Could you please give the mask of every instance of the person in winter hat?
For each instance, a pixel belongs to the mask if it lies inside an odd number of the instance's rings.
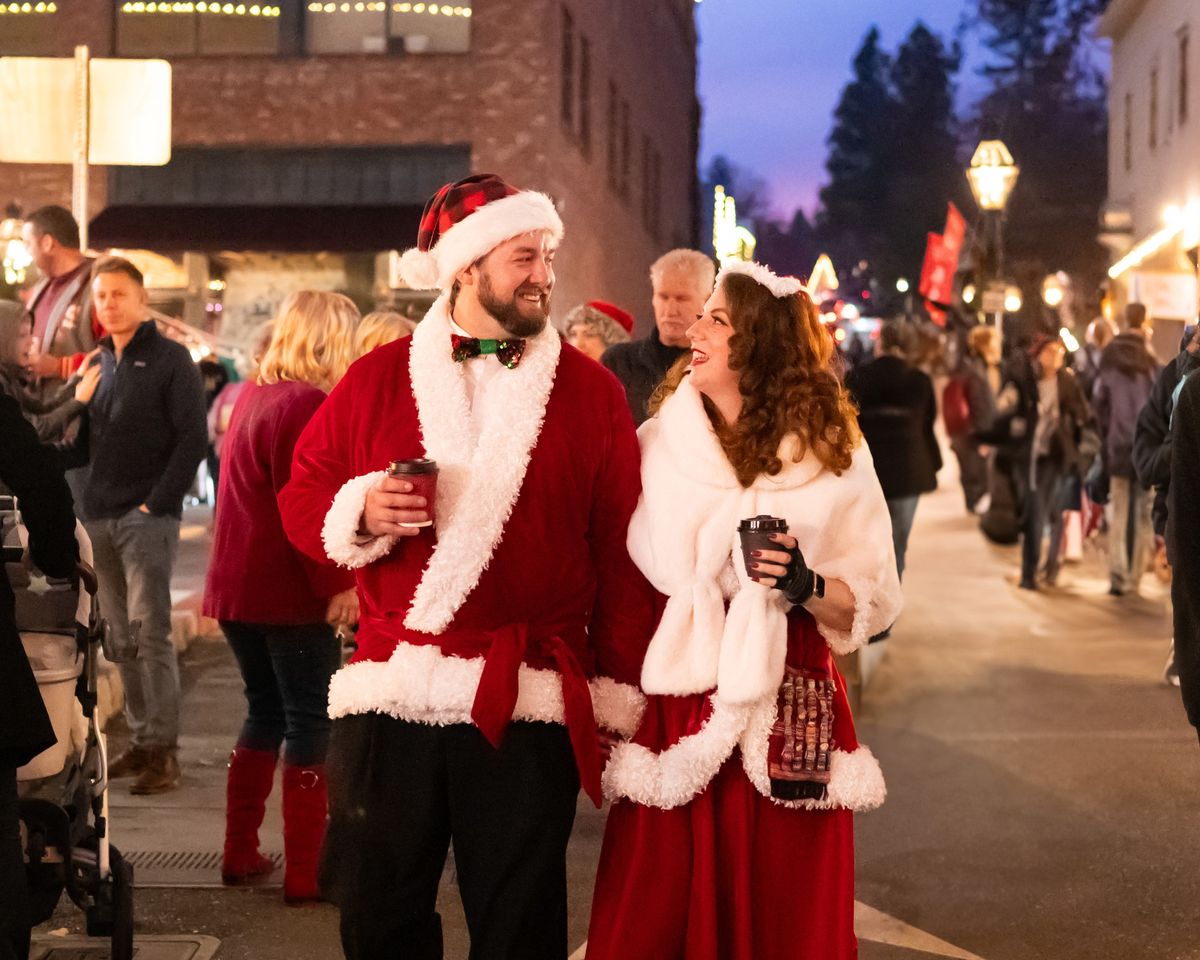
[[[453,843],[460,891],[472,939],[472,957],[563,959],[567,956],[565,854],[580,786],[599,804],[602,747],[635,729],[644,703],[636,686],[651,615],[651,592],[628,557],[624,536],[639,493],[637,440],[620,385],[610,373],[564,342],[547,322],[563,225],[549,196],[517,189],[494,175],[478,175],[441,188],[424,210],[417,247],[401,257],[407,283],[441,292],[412,336],[380,347],[356,362],[316,413],[297,444],[290,480],[279,496],[285,530],[301,551],[356,571],[360,609],[357,653],[330,685],[330,818],[322,870],[326,892],[340,907],[343,946],[348,959],[442,956],[441,926],[434,907],[449,843]],[[386,474],[390,462],[419,458],[437,463],[436,489],[426,499],[406,480]]]
[[[672,368],[641,430],[643,495],[629,527],[630,554],[656,590],[659,615],[640,675],[649,706],[633,741],[615,746],[603,780],[612,804],[601,854],[588,941],[588,960],[648,958],[747,960],[850,960],[858,954],[854,933],[853,811],[872,809],[885,799],[883,776],[871,752],[859,743],[833,655],[853,652],[892,623],[902,606],[887,507],[851,402],[834,369],[834,345],[799,280],[779,277],[759,264],[736,263],[726,266],[700,317],[689,326],[690,356]],[[765,514],[785,520],[789,530],[745,554],[738,539],[740,522]]]
[[[1109,482],[1111,513],[1109,540],[1110,593],[1118,597],[1130,591],[1136,592],[1147,567],[1152,541],[1151,495],[1138,479],[1132,453],[1138,417],[1150,398],[1159,365],[1149,345],[1151,333],[1147,311],[1143,304],[1133,303],[1126,308],[1127,330],[1116,336],[1103,351],[1093,390],[1093,403],[1101,435],[1101,461]]]
[[[567,315],[564,325],[568,342],[585,354],[599,361],[607,349],[615,344],[628,342],[633,331],[634,319],[630,313],[613,304],[598,299],[576,307]]]

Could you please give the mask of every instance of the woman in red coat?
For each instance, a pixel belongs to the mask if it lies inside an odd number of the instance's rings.
[[[858,954],[853,928],[854,876],[852,813],[879,805],[886,792],[877,762],[857,739],[833,653],[850,653],[893,622],[901,604],[887,508],[849,399],[831,367],[833,345],[799,280],[778,277],[757,263],[727,265],[699,320],[689,329],[690,365],[676,365],[659,393],[657,413],[640,429],[643,493],[629,526],[629,554],[659,594],[659,618],[644,659],[641,681],[649,703],[634,739],[615,746],[602,780],[612,805],[598,873],[587,955],[590,960],[852,960]],[[743,552],[739,523],[765,515],[786,521],[787,528]]]
[[[358,609],[353,573],[317,563],[292,548],[283,530],[275,495],[289,480],[294,447],[305,426],[354,359],[358,311],[347,297],[326,292],[300,291],[283,304],[255,384],[247,386],[238,399],[224,440],[218,512],[205,598],[204,613],[218,620],[237,658],[245,685],[248,714],[229,762],[223,880],[232,885],[270,872],[274,865],[258,852],[258,834],[282,745],[285,872],[284,895],[291,903],[317,897],[317,863],[327,815],[325,759],[330,723],[327,714],[329,680],[341,663],[340,629],[356,622]]]

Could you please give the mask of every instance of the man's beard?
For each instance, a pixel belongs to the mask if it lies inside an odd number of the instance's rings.
[[[478,296],[481,305],[509,335],[515,338],[528,338],[540,333],[547,325],[549,309],[549,295],[540,288],[530,285],[519,286],[508,301],[501,300],[496,294],[487,274],[481,274]],[[542,297],[540,315],[532,317],[522,313],[517,299],[520,294],[538,290]]]

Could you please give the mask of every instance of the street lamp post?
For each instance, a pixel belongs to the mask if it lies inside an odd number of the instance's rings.
[[[967,175],[974,196],[979,207],[990,220],[992,235],[991,241],[995,268],[995,279],[997,285],[1003,284],[1005,277],[1003,230],[1004,212],[1020,172],[1005,144],[998,140],[985,140],[979,144],[973,156]],[[994,323],[998,333],[1003,339],[1003,325],[1004,307],[1002,302],[1000,308],[994,311]]]

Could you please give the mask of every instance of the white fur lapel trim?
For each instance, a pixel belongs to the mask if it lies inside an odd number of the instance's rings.
[[[657,754],[638,744],[624,743],[615,747],[602,779],[605,796],[611,800],[626,799],[644,806],[671,809],[684,805],[704,791],[737,746],[741,747],[744,772],[761,795],[786,808],[813,810],[846,809],[862,812],[879,807],[887,795],[880,767],[868,748],[860,745],[855,752],[834,751],[831,758],[831,778],[825,800],[784,801],[771,797],[767,760],[770,730],[775,721],[776,705],[772,698],[752,707],[734,706],[712,697],[712,711],[700,730]]]
[[[377,471],[353,478],[345,483],[335,496],[323,523],[322,538],[327,555],[334,563],[352,570],[368,565],[388,554],[395,543],[397,536],[386,536],[364,540],[358,535],[368,490],[385,476],[385,471]]]
[[[484,664],[484,657],[464,658],[447,655],[437,646],[400,643],[387,662],[359,662],[340,669],[331,680],[327,707],[331,718],[374,712],[409,721],[435,725],[472,724],[471,713]],[[557,671],[520,666],[518,696],[513,718],[517,720],[565,723],[561,676]],[[599,723],[624,736],[631,736],[639,725],[645,702],[636,688],[599,676],[590,682],[594,713]]]
[[[409,629],[438,634],[449,624],[489,563],[521,490],[530,458],[540,434],[561,351],[561,339],[551,325],[529,340],[519,368],[504,372],[488,393],[488,408],[477,445],[472,440],[463,366],[451,359],[448,297],[439,297],[413,335],[410,370],[426,454],[440,465],[435,521],[438,541],[404,622]]]

